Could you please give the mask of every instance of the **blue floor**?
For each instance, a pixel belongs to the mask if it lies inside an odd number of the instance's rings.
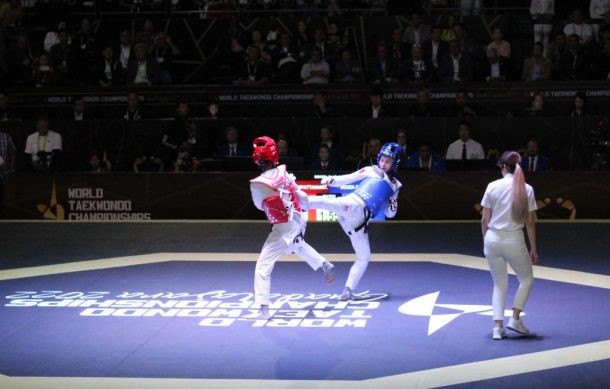
[[[513,335],[500,342],[490,340],[492,321],[489,312],[491,283],[489,272],[426,262],[403,263],[387,262],[371,263],[360,289],[371,291],[369,300],[340,305],[338,294],[349,269],[350,263],[337,263],[337,285],[324,285],[321,272],[313,272],[303,263],[278,263],[273,274],[274,319],[268,323],[238,319],[250,313],[253,262],[180,262],[169,262],[10,280],[0,282],[0,293],[4,301],[0,311],[0,374],[12,376],[66,376],[125,377],[359,380],[553,349],[608,339],[607,315],[610,304],[610,290],[557,282],[538,280],[526,310],[525,321],[534,334],[526,337]],[[408,301],[437,292],[436,304],[482,305],[477,312],[461,314],[428,336],[430,317],[400,313],[399,308]],[[591,379],[581,367],[556,369],[582,380]],[[431,315],[460,314],[461,309],[435,306]],[[58,305],[77,304],[81,299],[98,300],[92,307],[74,306],[43,307],[34,305]],[[174,305],[163,308],[142,306],[153,300]],[[171,317],[147,316],[154,309],[160,309]],[[534,380],[544,380],[549,371],[533,374]],[[509,295],[514,293],[516,281],[512,276]],[[604,378],[599,374],[592,382],[600,385]],[[500,384],[514,382],[507,378],[496,380]],[[532,382],[530,375],[524,375],[523,382]]]

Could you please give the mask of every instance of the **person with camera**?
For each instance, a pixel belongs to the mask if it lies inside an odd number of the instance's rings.
[[[49,119],[45,116],[40,116],[36,122],[36,131],[28,136],[26,140],[25,152],[29,157],[32,169],[36,172],[56,171],[58,166],[60,156],[62,149],[62,138],[60,134],[49,129]]]

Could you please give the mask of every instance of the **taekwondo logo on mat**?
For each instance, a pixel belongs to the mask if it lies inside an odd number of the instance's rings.
[[[429,336],[459,317],[466,314],[475,314],[489,316],[493,316],[492,306],[486,305],[450,304],[436,304],[440,291],[432,293],[415,298],[404,303],[398,308],[399,312],[406,315],[429,317],[428,332]],[[456,311],[455,313],[434,313],[436,307]],[[513,311],[506,311],[504,315],[510,315]]]

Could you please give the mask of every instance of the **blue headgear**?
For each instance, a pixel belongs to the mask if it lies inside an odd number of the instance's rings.
[[[383,145],[377,157],[377,163],[378,165],[382,156],[388,157],[393,159],[393,163],[388,173],[395,172],[400,162],[401,147],[398,143],[392,142],[391,143],[387,143]]]

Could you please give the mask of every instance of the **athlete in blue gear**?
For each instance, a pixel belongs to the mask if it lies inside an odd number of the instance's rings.
[[[397,197],[402,184],[393,176],[400,162],[401,147],[396,143],[388,143],[382,146],[377,158],[377,166],[368,166],[350,174],[339,176],[327,176],[320,182],[329,186],[338,187],[360,181],[355,191],[344,197],[308,196],[308,203],[303,205],[312,209],[323,209],[334,212],[338,215],[341,226],[350,239],[356,255],[356,259],[350,271],[341,300],[357,300],[360,296],[353,293],[366,269],[371,257],[368,233],[368,224],[371,218],[384,211],[386,218],[393,218],[397,211]]]

